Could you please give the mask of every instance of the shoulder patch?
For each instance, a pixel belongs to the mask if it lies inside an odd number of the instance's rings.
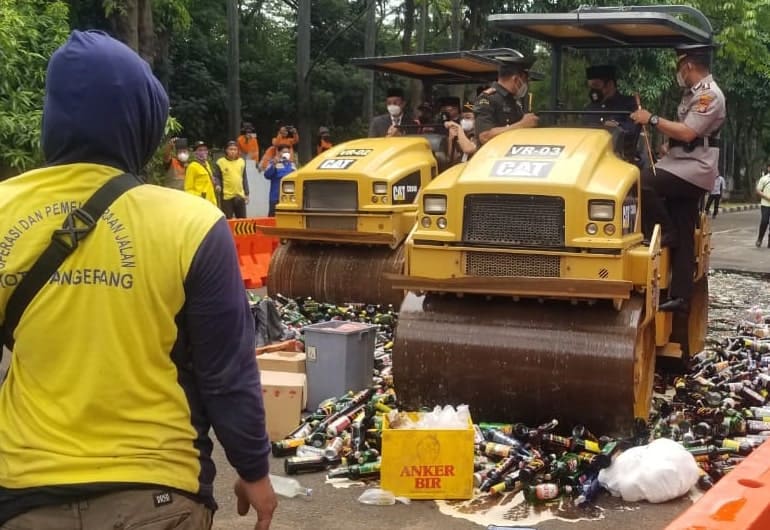
[[[706,112],[709,106],[715,99],[714,95],[710,93],[706,93],[698,96],[698,100],[695,106],[695,111],[701,113]]]
[[[490,103],[488,99],[485,97],[481,96],[477,99],[475,107],[479,107],[485,105],[489,105]]]

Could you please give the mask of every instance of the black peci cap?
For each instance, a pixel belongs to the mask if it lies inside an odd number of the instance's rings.
[[[616,68],[611,65],[597,65],[586,68],[586,80],[598,79],[604,81],[616,81]]]
[[[402,89],[398,87],[392,87],[387,90],[386,96],[387,98],[394,97],[400,97],[401,99],[405,99],[405,95],[403,89]]]
[[[445,106],[455,107],[459,109],[461,106],[461,101],[459,97],[446,96],[448,97],[443,97],[438,100],[438,108],[447,107]]]
[[[535,61],[533,58],[519,57],[513,58],[509,57],[498,58],[500,65],[498,69],[498,76],[504,78],[523,73],[528,73]]]

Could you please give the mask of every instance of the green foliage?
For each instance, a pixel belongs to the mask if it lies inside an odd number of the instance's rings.
[[[160,145],[147,165],[145,169],[145,180],[149,183],[159,185],[163,185],[166,174],[166,166],[164,158],[169,140],[178,134],[182,129],[181,123],[172,116],[169,116],[165,128],[163,138]]]
[[[43,102],[46,66],[48,59],[53,52],[66,38],[69,30],[67,22],[67,6],[60,1],[30,0],[21,3],[14,0],[0,0],[0,147],[0,174],[23,171],[39,163],[41,159],[39,134]]]

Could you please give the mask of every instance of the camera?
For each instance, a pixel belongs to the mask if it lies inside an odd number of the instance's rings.
[[[294,137],[296,132],[296,128],[292,125],[288,125],[286,126],[287,132],[287,137],[292,138]]]
[[[440,115],[440,119],[442,124],[443,123],[449,121],[451,121],[449,114],[445,112],[441,112]]]

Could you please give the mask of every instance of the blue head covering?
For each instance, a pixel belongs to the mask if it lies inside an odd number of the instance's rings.
[[[137,175],[151,157],[159,145],[168,115],[168,96],[146,62],[124,44],[99,31],[73,31],[68,40],[53,55],[48,65],[41,142],[46,161],[50,165],[57,165],[86,162],[108,165]]]

